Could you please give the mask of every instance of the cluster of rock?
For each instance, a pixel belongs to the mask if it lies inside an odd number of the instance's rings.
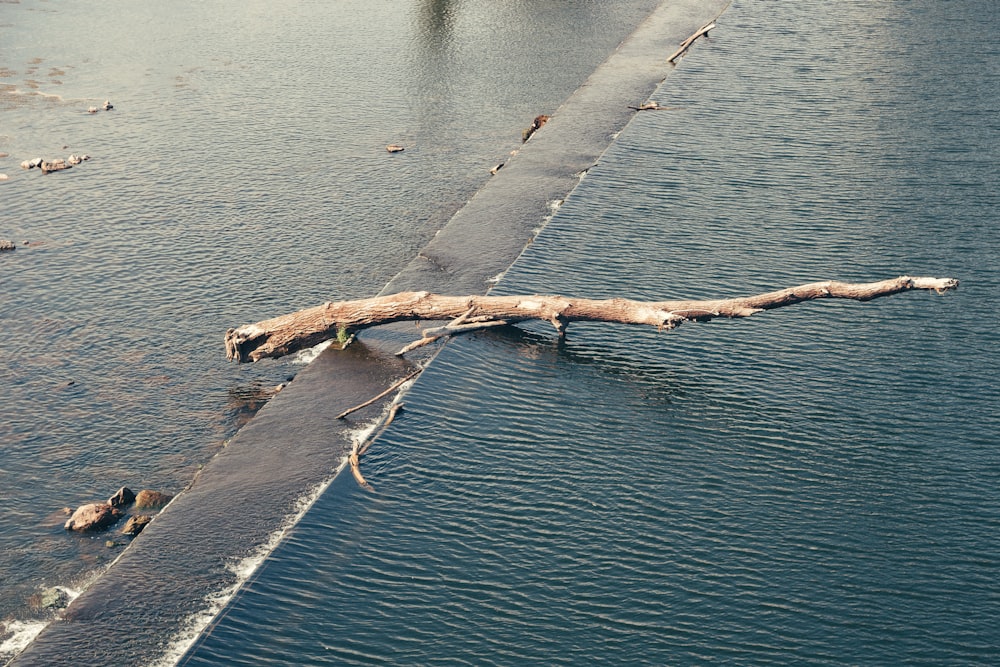
[[[66,158],[58,158],[49,160],[38,157],[30,160],[26,160],[20,163],[21,168],[27,170],[39,168],[42,174],[47,174],[68,169],[85,161],[90,159],[89,155],[84,154],[78,155],[74,154]],[[102,110],[107,111],[114,109],[114,106],[107,99],[101,107],[92,106],[87,109],[88,113],[96,113]],[[8,174],[0,174],[0,181],[10,180]],[[8,157],[7,153],[0,153],[0,157]]]
[[[5,251],[12,251],[16,249],[16,245],[13,241],[2,239],[0,239],[0,252]]]
[[[55,171],[59,171],[71,168],[73,166],[90,159],[89,155],[83,154],[79,155],[71,154],[67,159],[59,158],[51,160],[46,160],[42,158],[36,158],[24,161],[20,164],[21,168],[28,170],[38,167],[44,175]]]
[[[119,521],[123,515],[123,508],[133,505],[135,510],[159,510],[171,501],[172,496],[151,490],[142,490],[137,494],[126,487],[122,487],[106,502],[85,504],[77,508],[66,522],[64,529],[77,532],[93,532],[107,529]],[[130,516],[121,532],[127,535],[137,535],[153,519],[151,514],[135,514]]]

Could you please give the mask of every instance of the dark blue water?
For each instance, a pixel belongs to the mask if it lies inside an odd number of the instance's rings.
[[[829,278],[864,281],[904,274],[958,277],[964,282],[956,294],[905,294],[865,304],[822,301],[739,321],[687,324],[671,334],[602,325],[572,325],[564,343],[543,325],[491,332],[451,342],[405,397],[406,410],[370,450],[363,467],[374,494],[340,476],[194,648],[184,664],[993,664],[1000,644],[1000,526],[996,296],[1000,251],[996,229],[1000,79],[996,4],[994,2],[732,3],[719,27],[657,92],[656,100],[676,110],[640,113],[494,291],[647,298],[731,296]]]

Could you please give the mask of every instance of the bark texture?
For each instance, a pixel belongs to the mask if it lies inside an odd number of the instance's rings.
[[[839,298],[863,301],[911,290],[933,290],[939,292],[955,289],[959,283],[955,278],[901,277],[871,283],[817,282],[751,296],[711,300],[684,300],[643,302],[620,298],[600,300],[559,296],[451,296],[420,292],[410,292],[350,301],[333,302],[228,330],[225,337],[227,359],[239,362],[256,361],[266,357],[277,357],[310,347],[328,339],[382,324],[408,320],[452,320],[452,324],[427,331],[428,337],[460,332],[503,323],[510,324],[528,320],[550,321],[562,336],[568,324],[575,321],[590,321],[652,326],[670,330],[684,322],[746,317],[768,310],[822,298]]]

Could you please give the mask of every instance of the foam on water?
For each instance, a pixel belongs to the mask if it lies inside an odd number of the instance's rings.
[[[59,609],[54,612],[50,618],[44,619],[19,620],[11,619],[0,622],[0,637],[5,637],[0,643],[0,658],[5,665],[27,647],[50,623],[61,615],[63,610]],[[67,606],[81,594],[91,582],[95,580],[105,571],[103,567],[86,574],[76,588],[65,585],[45,586],[39,590],[56,589],[65,595],[65,606]]]
[[[2,623],[4,634],[9,636],[0,643],[0,657],[6,661],[10,660],[27,647],[34,639],[49,623],[42,621],[26,621],[11,620]]]
[[[332,339],[320,343],[315,346],[299,352],[294,355],[291,362],[295,365],[299,365],[303,366],[307,365],[317,358],[320,354],[330,346],[335,341]]]
[[[48,620],[17,620],[11,619],[0,623],[0,637],[5,637],[0,643],[0,657],[5,664],[26,648],[35,638],[52,621]],[[71,602],[82,593],[83,588],[71,588],[62,584],[51,587],[66,594],[66,604]],[[100,572],[94,572],[90,579],[96,578]]]

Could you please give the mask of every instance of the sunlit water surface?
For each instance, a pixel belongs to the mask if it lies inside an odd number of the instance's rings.
[[[873,302],[809,304],[743,321],[688,324],[671,334],[603,325],[573,325],[564,344],[543,325],[473,336],[451,343],[405,398],[406,410],[364,459],[374,494],[338,477],[189,655],[186,664],[683,664],[725,661],[750,664],[988,664],[996,658],[1000,564],[996,300],[998,177],[998,9],[991,3],[783,3],[735,2],[656,96],[670,111],[640,113],[495,291],[648,298],[728,296],[828,278],[868,280],[908,273],[962,278],[955,295],[909,294]],[[53,511],[126,484],[178,490],[293,366],[229,367],[221,360],[221,328],[331,298],[375,292],[482,182],[533,114],[554,109],[650,8],[580,4],[474,6],[433,3],[297,6],[296,13],[263,5],[118,8],[120,25],[73,3],[3,5],[5,83],[62,94],[62,100],[4,94],[3,235],[39,242],[1,257],[4,383],[12,388],[3,437],[3,615],[31,618],[29,599],[41,586],[83,576],[114,555],[103,540],[67,540]],[[69,173],[42,177],[15,164],[66,147],[95,156]],[[82,110],[110,97],[115,111],[90,115]],[[405,162],[383,152],[388,142],[406,143]],[[76,34],[121,47],[99,50]]]

